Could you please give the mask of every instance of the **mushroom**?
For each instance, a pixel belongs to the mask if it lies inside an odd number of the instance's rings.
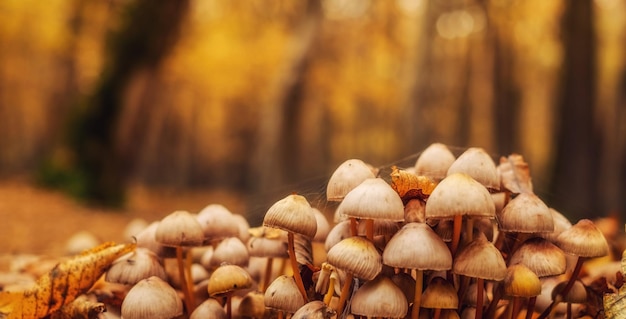
[[[504,294],[513,298],[512,302],[509,305],[510,318],[517,318],[517,314],[519,313],[520,303],[520,298],[531,298],[541,294],[541,283],[538,276],[531,270],[522,264],[516,264],[508,267],[507,270],[506,275],[503,281],[504,290]]]
[[[168,284],[158,277],[153,276],[146,279],[141,280],[129,290],[124,299],[121,306],[121,316],[125,319],[142,319],[146,318],[163,319],[169,319],[177,317],[183,314],[183,309],[182,302],[178,296],[177,292]]]
[[[308,297],[301,277],[294,247],[294,233],[302,235],[309,239],[314,238],[317,230],[317,223],[309,203],[304,196],[295,194],[291,194],[275,203],[269,208],[264,217],[263,225],[269,227],[281,229],[287,231],[288,235],[288,248],[289,256],[295,280],[304,300],[308,302]]]
[[[423,279],[423,270],[449,270],[452,266],[452,257],[446,245],[443,241],[428,225],[420,223],[408,223],[391,238],[383,252],[383,263],[393,267],[407,269],[415,269],[416,273],[415,282],[415,299],[413,300],[412,319],[417,319],[419,315],[420,301],[422,293]],[[428,259],[423,257],[428,255]]]
[[[607,255],[609,251],[608,244],[600,230],[589,219],[581,219],[580,221],[568,229],[562,232],[556,239],[556,244],[565,253],[574,255],[578,257],[576,265],[569,278],[568,282],[558,294],[563,295],[567,294],[574,284],[582,268],[582,265],[587,258],[602,257]],[[542,319],[548,316],[557,301],[555,300],[550,304],[538,318]]]
[[[322,301],[315,300],[308,303],[303,306],[294,313],[291,319],[329,319],[335,315],[335,312],[331,309]]]
[[[357,290],[352,299],[351,304],[351,313],[362,316],[388,318],[404,318],[408,310],[408,306],[406,298],[404,294],[389,278],[379,274],[375,279],[366,282]]]
[[[238,308],[238,312],[242,317],[259,318],[263,318],[265,315],[266,309],[264,301],[264,292],[252,291],[246,294],[241,300]]]
[[[450,166],[447,172],[447,176],[456,173],[463,173],[467,174],[490,190],[498,191],[500,187],[500,180],[495,163],[491,157],[484,149],[477,147],[471,147],[462,153]]]
[[[416,175],[425,176],[429,177],[438,182],[447,176],[447,171],[455,160],[455,157],[446,145],[439,143],[433,143],[424,150],[417,159],[414,166]]]
[[[266,258],[265,265],[265,271],[263,277],[262,285],[260,289],[263,293],[268,286],[272,278],[272,271],[274,259],[279,258],[282,260],[289,258],[287,238],[287,232],[280,229],[272,228],[262,226],[257,228],[251,229],[251,236],[247,243],[248,252],[250,256]]]
[[[185,263],[187,253],[184,247],[200,246],[203,242],[204,236],[200,223],[189,212],[180,210],[172,213],[163,218],[158,225],[155,232],[155,237],[156,241],[163,245],[176,248],[176,258],[178,265],[179,276],[181,283],[181,289],[184,295],[184,300],[189,314],[194,311],[193,285],[190,276],[190,260]]]
[[[305,304],[305,300],[298,292],[299,289],[296,284],[293,277],[284,275],[281,275],[274,280],[269,286],[266,291],[264,301],[266,307],[276,310],[278,313],[278,318],[282,319],[285,312],[290,313],[294,313]]]
[[[245,268],[248,264],[250,255],[246,246],[238,237],[228,237],[221,240],[210,254],[210,259],[203,264],[207,269],[213,269],[224,263],[237,265]]]
[[[118,283],[126,285],[134,285],[141,280],[154,276],[161,278],[163,280],[167,280],[167,276],[159,258],[158,258],[154,252],[146,248],[136,248],[133,252],[122,257],[116,260],[107,272],[105,278],[106,281],[114,283]]]
[[[351,221],[351,236],[357,235],[356,220],[361,219],[365,220],[366,228],[366,237],[373,242],[374,230],[374,220],[388,220],[398,222],[404,220],[404,206],[402,200],[389,184],[381,178],[370,178],[365,180],[353,189],[347,194],[337,208],[336,213],[342,215],[348,216]]]
[[[251,287],[253,283],[252,279],[247,271],[239,266],[224,264],[215,269],[209,278],[207,289],[208,292],[211,297],[220,296],[226,296],[226,315],[228,319],[232,318],[232,305],[231,301],[233,292]]]
[[[212,298],[208,298],[199,305],[196,308],[190,315],[189,319],[200,319],[205,318],[222,319],[226,319],[226,314],[223,307],[217,300]]]
[[[209,204],[196,214],[196,218],[202,227],[204,235],[204,244],[211,243],[211,244],[224,238],[233,237],[238,237],[240,234],[240,223],[235,219],[233,214],[224,206],[220,204]]]
[[[370,280],[376,277],[382,271],[382,258],[378,251],[372,242],[362,237],[350,237],[342,240],[330,249],[327,254],[328,263],[346,272],[346,277],[341,292],[339,302],[336,309],[337,313],[341,313],[344,306],[354,277]]]
[[[587,295],[586,288],[580,280],[576,280],[570,289],[566,294],[559,293],[564,287],[567,283],[567,281],[561,282],[554,287],[552,291],[552,299],[556,302],[566,302],[567,305],[566,310],[566,319],[572,319],[572,304],[582,304],[587,302]]]
[[[458,296],[456,290],[452,284],[442,277],[437,276],[433,278],[427,286],[422,295],[421,301],[421,305],[423,308],[434,309],[434,313],[430,316],[435,319],[439,319],[441,315],[442,309],[452,309],[456,310],[458,307]]]
[[[375,174],[370,166],[361,160],[357,159],[349,159],[344,162],[334,171],[329,180],[326,191],[327,201],[342,201],[346,194],[366,179],[375,177]]]

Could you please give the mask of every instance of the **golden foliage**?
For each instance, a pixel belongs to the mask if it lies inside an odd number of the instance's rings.
[[[19,292],[0,292],[0,314],[4,314],[7,319],[42,318],[51,314],[72,302],[80,295],[88,291],[109,267],[114,260],[131,251],[135,248],[135,244],[126,244],[116,245],[112,243],[106,243],[86,251],[79,255],[58,264],[49,272],[38,279],[35,286],[25,291]]]
[[[392,179],[391,186],[397,192],[404,202],[406,202],[413,198],[419,198],[424,199],[428,197],[436,187],[437,183],[431,179],[425,176],[418,176],[406,171],[398,169],[396,166],[392,166],[392,172],[390,175]]]

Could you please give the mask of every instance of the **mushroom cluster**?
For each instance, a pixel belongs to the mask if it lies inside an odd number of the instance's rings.
[[[218,204],[212,204],[196,214],[178,210],[136,233],[136,252],[120,258],[111,268],[105,279],[122,294],[119,310],[123,319],[144,318],[438,318],[537,318],[594,315],[584,306],[586,281],[581,281],[585,261],[611,254],[602,231],[591,220],[583,219],[572,225],[562,214],[550,208],[534,193],[528,167],[521,156],[516,154],[501,158],[498,164],[481,148],[468,148],[457,157],[443,144],[435,143],[423,151],[412,168],[394,169],[390,176],[358,159],[347,160],[336,169],[328,181],[326,192],[327,200],[338,204],[314,208],[304,196],[292,193],[270,206],[260,227],[250,227],[246,220]]]

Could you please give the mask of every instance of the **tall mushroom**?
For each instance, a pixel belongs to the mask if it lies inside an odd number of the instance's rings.
[[[415,293],[411,319],[417,319],[419,316],[419,311],[422,292],[424,270],[433,270],[438,271],[451,269],[452,265],[452,257],[446,245],[443,241],[428,225],[420,223],[408,223],[395,234],[387,244],[383,252],[383,263],[390,266],[399,268],[416,270],[415,285]],[[428,255],[428,259],[423,257]]]
[[[288,250],[295,281],[306,303],[308,298],[299,269],[294,246],[294,233],[302,235],[309,239],[314,238],[317,230],[317,222],[310,205],[306,198],[300,195],[295,194],[291,194],[275,203],[269,208],[264,217],[263,226],[281,229],[287,231],[288,235]]]

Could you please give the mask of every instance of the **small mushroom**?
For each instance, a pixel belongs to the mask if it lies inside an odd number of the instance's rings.
[[[183,314],[182,302],[175,290],[164,281],[158,277],[152,277],[141,280],[129,290],[122,303],[121,310],[122,319],[142,319],[146,318],[163,319],[169,319],[177,317]]]

